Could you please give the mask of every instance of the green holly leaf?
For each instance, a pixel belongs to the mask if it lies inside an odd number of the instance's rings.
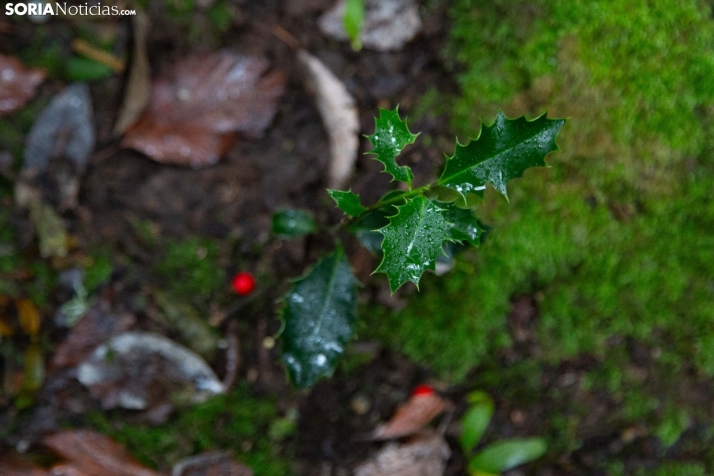
[[[307,211],[292,209],[287,209],[274,214],[272,218],[272,229],[275,234],[285,238],[294,238],[306,235],[316,230],[316,225],[312,216]]]
[[[327,189],[328,192],[331,197],[336,203],[339,208],[346,214],[353,217],[357,217],[367,210],[364,206],[361,205],[359,196],[350,190],[346,191],[335,190]]]
[[[430,200],[420,195],[407,200],[403,206],[396,206],[398,211],[396,215],[389,217],[389,224],[378,230],[385,237],[382,243],[383,255],[383,260],[375,272],[381,272],[387,275],[392,292],[408,281],[413,281],[418,287],[419,279],[425,270],[434,268],[436,257],[443,251],[443,242],[449,239],[449,225],[442,210]]]
[[[286,304],[282,312],[284,326],[281,334],[282,344],[282,360],[287,366],[291,379],[296,386],[304,388],[312,386],[320,377],[332,375],[338,359],[342,354],[347,343],[352,338],[357,302],[357,281],[343,251],[339,249],[323,259],[303,277],[296,280],[284,299]]]
[[[521,465],[535,460],[541,457],[546,452],[547,448],[546,442],[541,438],[514,438],[507,440],[498,442],[488,446],[471,460],[468,466],[469,471],[496,474],[507,471]]]
[[[483,191],[489,182],[507,198],[506,183],[512,179],[521,177],[526,169],[533,166],[545,166],[544,158],[549,153],[557,149],[555,138],[566,119],[552,120],[543,115],[532,121],[528,121],[523,117],[510,120],[503,113],[499,112],[494,123],[489,126],[483,126],[479,138],[465,145],[457,144],[455,154],[447,159],[446,166],[437,184],[453,189],[465,197],[467,192],[473,192],[483,196]]]
[[[409,131],[406,120],[402,121],[399,116],[398,107],[393,110],[380,109],[380,117],[375,119],[375,134],[366,137],[371,141],[373,148],[369,153],[376,155],[375,159],[384,164],[384,172],[389,173],[393,177],[392,181],[397,180],[411,184],[413,177],[411,170],[408,166],[399,166],[396,161],[396,158],[406,145],[413,144],[418,134],[413,134]]]
[[[439,207],[444,211],[444,216],[449,224],[449,237],[454,241],[462,242],[467,242],[474,246],[478,246],[483,231],[479,225],[477,219],[473,214],[471,209],[465,209],[457,207],[455,203],[451,202],[447,203],[441,202],[437,202]]]

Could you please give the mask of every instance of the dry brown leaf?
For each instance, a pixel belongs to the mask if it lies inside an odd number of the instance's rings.
[[[86,475],[99,476],[159,476],[157,473],[140,465],[126,449],[123,445],[115,442],[106,436],[89,430],[71,430],[56,433],[45,437],[41,442],[70,463],[65,467],[74,467]]]
[[[96,347],[112,337],[128,330],[136,319],[131,315],[118,315],[111,312],[109,301],[101,300],[92,307],[72,328],[69,334],[58,347],[51,361],[51,367],[69,367],[76,366],[89,356]]]
[[[233,132],[240,131],[252,136],[258,136],[267,128],[276,113],[278,99],[285,93],[286,75],[282,72],[268,72],[269,64],[265,58],[246,57],[222,51],[205,56],[185,58],[174,66],[168,74],[155,81],[152,88],[149,106],[139,121],[127,133],[121,145],[141,151],[158,162],[199,167],[213,164],[229,149],[233,141]]]
[[[133,53],[131,67],[128,78],[123,102],[115,124],[113,133],[118,136],[124,133],[138,120],[149,101],[151,88],[151,75],[146,43],[147,33],[150,25],[148,16],[141,8],[136,8],[136,15],[132,16],[133,36]]]
[[[318,110],[330,141],[330,161],[328,173],[328,187],[338,189],[344,187],[352,174],[355,166],[359,144],[358,136],[359,130],[359,120],[355,101],[341,81],[319,60],[302,49],[298,54],[298,59],[304,69],[307,86],[315,95]]]
[[[226,451],[215,451],[213,452],[207,452],[194,456],[189,457],[177,463],[173,468],[171,476],[253,476],[253,471],[248,467],[232,458],[230,452]]]
[[[357,467],[354,472],[355,476],[439,476],[444,474],[446,461],[451,454],[447,443],[440,434],[432,433],[424,433],[406,444],[389,443],[371,458]]]
[[[46,476],[49,474],[45,470],[34,465],[18,455],[14,453],[9,453],[0,456],[0,475],[5,476]]]
[[[453,406],[450,402],[433,393],[429,394],[418,394],[411,396],[409,400],[398,408],[392,418],[386,423],[379,425],[372,434],[372,439],[379,440],[383,440],[399,438],[417,433],[437,416]]]
[[[22,107],[31,99],[35,96],[37,86],[46,78],[46,72],[42,69],[31,69],[24,66],[20,61],[13,57],[0,55],[0,116],[8,114]]]

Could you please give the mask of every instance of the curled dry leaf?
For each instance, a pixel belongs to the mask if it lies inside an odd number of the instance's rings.
[[[277,101],[285,91],[286,75],[282,72],[269,72],[269,63],[265,58],[247,57],[221,51],[206,56],[185,58],[174,66],[167,74],[154,82],[148,108],[136,124],[127,132],[121,145],[141,151],[158,162],[196,167],[211,165],[227,152],[233,142],[233,132],[239,131],[257,137],[270,124],[277,110]]]
[[[70,430],[52,434],[43,438],[42,443],[63,458],[68,460],[67,464],[53,468],[57,470],[63,469],[72,476],[77,475],[69,470],[79,471],[79,475],[104,476],[159,476],[159,474],[140,465],[133,457],[124,446],[99,433],[87,430]],[[63,474],[54,470],[52,474]]]
[[[114,127],[114,133],[117,137],[125,132],[138,120],[148,103],[151,89],[151,75],[146,43],[147,34],[150,24],[148,15],[140,8],[136,8],[136,15],[132,16],[133,38],[133,44],[132,61],[125,91],[123,102]]]
[[[101,399],[103,408],[120,407],[139,410],[154,408],[167,402],[199,403],[207,400],[210,396],[224,392],[224,387],[210,367],[195,353],[160,335],[138,332],[127,332],[116,336],[97,348],[78,368],[77,377],[80,382],[89,388],[92,395]]]
[[[20,61],[15,58],[10,56],[0,55],[0,116],[8,114],[22,107],[31,99],[35,96],[37,86],[46,78],[46,72],[41,69],[31,69],[24,66]]]
[[[366,48],[384,52],[389,51],[399,50],[409,41],[415,37],[420,30],[422,25],[418,10],[418,4],[413,0],[365,0],[365,16],[360,38],[362,45]],[[333,38],[345,41],[349,40],[344,24],[346,0],[340,0],[336,5],[319,19],[319,26],[323,33]]]
[[[372,434],[372,439],[379,440],[383,440],[399,438],[417,433],[437,416],[443,412],[452,408],[452,403],[435,394],[436,393],[416,393],[404,404],[398,407],[393,417],[386,423],[379,425]]]
[[[174,465],[171,476],[253,476],[253,471],[248,467],[232,458],[230,452],[226,451],[215,451],[213,452],[207,452],[186,458]]]
[[[371,458],[357,467],[354,472],[355,476],[439,476],[444,474],[446,462],[450,455],[450,451],[448,445],[441,435],[436,433],[425,433],[404,444],[391,443],[387,445]]]
[[[328,175],[328,187],[336,189],[343,188],[346,184],[353,172],[357,156],[359,145],[358,135],[359,131],[359,119],[355,101],[341,81],[319,60],[302,49],[298,54],[298,59],[304,70],[307,86],[315,95],[318,110],[330,141],[330,161]]]

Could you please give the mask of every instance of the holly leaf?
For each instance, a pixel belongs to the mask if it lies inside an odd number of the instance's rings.
[[[346,191],[335,190],[327,189],[328,193],[342,211],[349,216],[356,217],[360,215],[368,209],[361,205],[359,196],[350,190]]]
[[[544,158],[549,153],[557,149],[555,138],[566,119],[552,120],[543,115],[532,121],[528,121],[523,117],[515,119],[507,119],[503,112],[499,112],[494,123],[489,126],[483,126],[479,137],[465,145],[457,144],[454,155],[447,158],[446,166],[437,184],[452,189],[464,196],[469,191],[483,196],[486,183],[490,183],[507,198],[506,183],[512,179],[521,177],[527,168],[535,166],[545,166]]]
[[[413,144],[418,134],[413,134],[409,131],[406,120],[402,121],[399,116],[398,107],[393,110],[380,109],[380,117],[375,119],[375,134],[366,137],[371,141],[373,148],[369,153],[377,156],[374,158],[385,165],[383,171],[393,176],[392,181],[397,180],[411,184],[413,179],[413,175],[409,166],[399,166],[396,161],[396,158],[406,145]]]
[[[287,366],[291,379],[296,386],[304,388],[312,386],[320,377],[332,375],[338,359],[344,351],[345,346],[352,336],[356,311],[358,282],[342,250],[338,249],[323,259],[303,277],[294,282],[291,289],[284,298],[286,304],[282,312],[284,326],[281,335],[283,346],[282,360]]]
[[[287,209],[274,214],[272,218],[272,230],[277,235],[286,238],[294,238],[306,235],[315,231],[317,227],[313,218],[307,211],[292,209]]]
[[[439,207],[443,210],[444,216],[449,224],[448,232],[451,239],[460,243],[467,242],[474,246],[479,246],[481,236],[483,232],[482,228],[479,226],[477,218],[473,214],[471,209],[466,209],[460,208],[453,202],[437,202]]]
[[[418,286],[420,277],[426,269],[434,269],[436,257],[443,251],[443,242],[449,239],[449,225],[441,208],[431,201],[423,196],[419,195],[414,198],[408,199],[403,206],[397,206],[398,214],[389,217],[389,224],[378,230],[385,237],[382,243],[383,255],[383,260],[375,272],[381,272],[387,274],[391,291],[395,291],[404,283],[411,281]]]

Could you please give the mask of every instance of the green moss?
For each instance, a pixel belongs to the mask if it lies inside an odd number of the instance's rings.
[[[526,406],[538,397],[539,370],[585,354],[601,363],[584,375],[583,386],[589,392],[606,390],[619,408],[602,423],[605,433],[641,422],[667,446],[675,442],[690,420],[707,418],[706,411],[685,400],[687,383],[714,374],[714,260],[714,196],[714,143],[710,124],[714,116],[714,21],[707,3],[696,1],[553,1],[457,0],[452,8],[453,29],[447,55],[460,75],[461,97],[443,99],[454,106],[453,127],[464,137],[476,135],[479,117],[491,117],[501,107],[510,115],[572,116],[559,136],[560,151],[547,158],[553,168],[532,170],[509,186],[510,204],[490,189],[477,215],[493,228],[480,249],[465,254],[447,277],[425,276],[421,293],[412,296],[406,310],[394,314],[383,309],[368,309],[363,333],[383,340],[452,381],[460,381],[476,366],[479,370],[470,379]],[[517,372],[497,357],[511,343],[506,322],[513,296],[529,293],[538,299],[538,353],[531,372]],[[558,410],[549,416],[546,431],[551,437],[550,447],[567,452],[578,447],[578,427],[588,411],[564,391],[553,389],[547,400]],[[627,343],[636,341],[657,356],[647,369],[647,379],[632,365]],[[437,102],[432,91],[424,98],[421,114]],[[696,372],[683,372],[692,364]]]
[[[91,293],[101,285],[108,283],[114,270],[109,254],[106,252],[102,251],[97,253],[92,257],[91,262],[85,269],[84,285],[88,292]]]
[[[655,136],[671,147],[692,152],[701,150],[706,132],[697,122],[696,109],[714,101],[714,83],[708,80],[714,73],[714,57],[711,46],[714,41],[714,23],[707,3],[696,0],[681,1],[669,0],[619,2],[615,0],[567,0],[522,2],[474,0],[459,0],[451,11],[454,21],[452,55],[468,67],[461,77],[464,94],[456,119],[473,123],[474,103],[486,109],[493,108],[493,103],[504,103],[543,76],[556,75],[560,88],[567,87],[564,83],[573,74],[587,78],[587,86],[600,89],[606,96],[592,107],[607,110],[608,127],[620,141],[631,143],[645,136]],[[575,50],[578,61],[568,58],[568,48]]]
[[[119,413],[110,416],[97,412],[91,415],[92,425],[98,430],[110,436],[126,446],[142,463],[165,470],[182,458],[208,450],[231,450],[239,460],[251,467],[257,476],[283,476],[290,473],[288,460],[281,450],[281,446],[267,437],[271,424],[279,418],[274,402],[269,399],[253,397],[247,387],[239,387],[227,395],[219,396],[199,405],[181,411],[166,423],[154,427],[128,425]]]
[[[164,289],[173,296],[200,306],[206,304],[209,299],[225,285],[225,272],[218,262],[219,250],[217,243],[209,239],[192,237],[179,241],[169,241],[166,247],[164,259],[155,269],[158,275],[164,279]]]

